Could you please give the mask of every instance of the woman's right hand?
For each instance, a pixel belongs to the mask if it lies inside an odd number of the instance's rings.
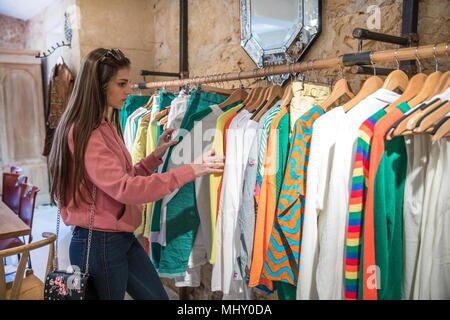
[[[210,151],[206,152],[193,161],[195,162],[191,164],[197,177],[208,174],[215,173],[222,173],[223,171],[225,157],[223,156],[215,155],[215,150]]]

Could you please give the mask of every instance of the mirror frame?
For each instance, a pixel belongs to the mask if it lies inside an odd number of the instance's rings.
[[[321,33],[322,29],[322,0],[299,0],[300,24],[296,26],[294,33],[290,35],[289,39],[282,47],[268,50],[263,49],[252,33],[251,24],[251,0],[240,0],[240,16],[241,46],[257,66],[259,68],[261,68],[272,65],[289,64],[297,62],[307,53],[311,46]],[[317,2],[318,8],[318,24],[312,32],[308,32],[303,24],[304,20],[304,16],[303,3],[313,1]],[[283,75],[268,76],[268,80],[275,84],[283,85],[281,84],[290,77],[288,73]],[[307,31],[310,36],[310,40],[306,44],[305,34]]]

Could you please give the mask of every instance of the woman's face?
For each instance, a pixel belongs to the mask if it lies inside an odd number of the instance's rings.
[[[122,68],[118,70],[115,76],[112,77],[107,86],[107,106],[117,109],[122,109],[127,98],[132,92],[130,81],[130,68]]]

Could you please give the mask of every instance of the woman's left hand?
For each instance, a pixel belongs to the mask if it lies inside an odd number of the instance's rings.
[[[178,143],[178,141],[176,140],[171,140],[172,138],[172,133],[173,133],[175,129],[173,128],[169,128],[165,130],[164,130],[163,134],[159,137],[158,143],[156,148],[155,149],[152,154],[158,159],[162,158],[169,147],[174,145]]]

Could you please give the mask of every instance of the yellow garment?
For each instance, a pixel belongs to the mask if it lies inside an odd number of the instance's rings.
[[[147,130],[149,125],[149,121],[143,121],[141,120],[145,117],[141,117],[138,122],[138,128],[135,140],[132,147],[131,155],[133,164],[134,164],[146,157],[146,150]]]
[[[292,82],[293,97],[291,101],[289,110],[290,114],[290,127],[292,132],[296,120],[312,107],[316,105],[320,105],[328,98],[331,93],[331,88],[327,86],[308,83],[298,82]]]
[[[133,164],[134,164],[146,157],[146,141],[147,129],[149,125],[149,121],[142,121],[143,116],[138,122],[138,128],[135,140],[133,144],[132,149],[131,155]],[[142,219],[141,225],[134,231],[134,235],[139,235],[143,233],[144,229],[145,210],[145,206],[143,206]]]
[[[215,173],[210,175],[210,201],[211,215],[212,237],[212,246],[210,263],[215,264],[216,246],[215,248],[216,236],[216,219],[218,200],[218,190],[222,173]],[[218,117],[216,124],[216,133],[212,145],[212,149],[215,150],[216,155],[224,155],[224,127],[226,122],[231,116],[242,108],[244,104],[240,104],[226,111]]]
[[[157,121],[152,118],[148,126],[147,131],[146,152],[146,156],[150,155],[155,149],[157,144],[157,138],[156,140],[157,132]],[[144,229],[143,233],[144,237],[149,238],[150,234],[151,218],[153,206],[152,202],[145,205],[144,207],[145,213],[145,222]]]

